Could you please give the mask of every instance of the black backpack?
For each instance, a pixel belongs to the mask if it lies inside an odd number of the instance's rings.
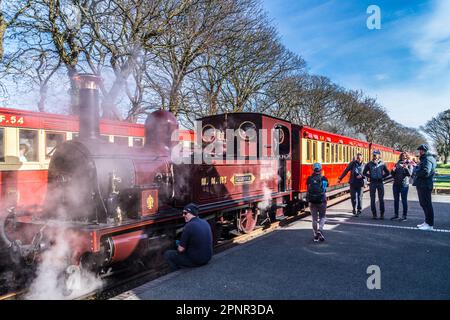
[[[322,184],[322,176],[320,175],[314,175],[310,177],[308,186],[307,187],[307,198],[309,202],[319,204],[323,202],[324,194],[324,192]]]

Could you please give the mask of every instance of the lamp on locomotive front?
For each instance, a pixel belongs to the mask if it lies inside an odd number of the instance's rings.
[[[76,83],[79,91],[79,99],[78,103],[79,117],[79,135],[80,139],[97,139],[100,137],[99,122],[99,85],[102,80],[100,77],[93,74],[80,74],[73,77]]]

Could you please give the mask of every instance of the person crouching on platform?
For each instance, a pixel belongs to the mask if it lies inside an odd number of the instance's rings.
[[[184,227],[181,239],[177,245],[177,250],[167,250],[164,255],[172,271],[176,270],[182,267],[196,267],[204,265],[208,263],[212,257],[213,251],[212,235],[211,228],[208,222],[198,217],[199,211],[198,207],[195,204],[191,203],[184,207],[183,214],[186,224]]]
[[[322,165],[319,163],[313,163],[313,172],[311,176],[307,180],[307,199],[309,203],[310,210],[312,218],[312,226],[314,235],[313,242],[324,241],[325,239],[323,232],[323,228],[325,224],[326,218],[326,210],[327,206],[326,195],[326,190],[328,186],[328,179],[324,176],[322,176]],[[319,225],[317,224],[319,219]]]

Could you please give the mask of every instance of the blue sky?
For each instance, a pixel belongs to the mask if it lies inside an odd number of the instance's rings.
[[[418,127],[441,111],[450,108],[450,0],[444,0],[327,0],[262,0],[265,9],[277,28],[285,46],[302,56],[306,61],[310,72],[327,76],[337,83],[347,88],[362,89],[368,94],[377,98],[393,119],[407,126]],[[366,25],[366,21],[369,16],[366,11],[369,5],[378,5],[381,10],[381,30],[369,30]]]

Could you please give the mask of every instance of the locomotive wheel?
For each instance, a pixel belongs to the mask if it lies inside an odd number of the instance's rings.
[[[251,209],[249,208],[247,209],[243,209],[239,212],[237,214],[237,227],[240,232],[245,233],[249,233],[255,229],[257,221],[258,215],[258,214]]]

